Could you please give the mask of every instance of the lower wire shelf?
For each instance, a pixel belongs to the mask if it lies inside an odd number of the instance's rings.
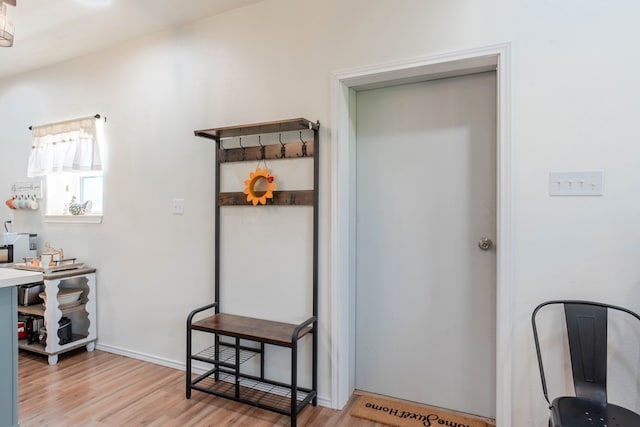
[[[236,379],[234,374],[222,371],[215,372],[215,370],[195,379],[192,383],[192,388],[207,393],[239,401],[286,415],[291,415],[291,388],[286,385],[245,375],[238,378],[238,395],[236,395]],[[301,409],[316,395],[308,389],[299,387],[296,392],[297,412]]]
[[[218,363],[223,366],[233,367],[235,363],[236,354],[234,345],[222,342],[219,345],[218,355],[216,359],[215,346],[209,347],[192,356],[192,359],[213,364]],[[239,353],[240,355],[239,364],[243,364],[258,354],[260,354],[260,349],[245,346],[241,346]]]

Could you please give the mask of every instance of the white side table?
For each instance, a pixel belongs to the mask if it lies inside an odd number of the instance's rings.
[[[96,302],[96,270],[92,268],[82,268],[71,270],[67,270],[43,275],[47,303],[30,306],[18,306],[18,313],[43,317],[47,332],[46,345],[36,343],[28,344],[25,340],[19,341],[19,348],[25,350],[47,355],[49,364],[54,366],[57,362],[59,354],[81,347],[86,346],[87,351],[94,351],[97,337]],[[58,302],[58,294],[60,290],[65,288],[82,289],[80,301],[69,306],[60,306]],[[58,335],[58,329],[59,321],[63,316],[71,319],[72,331],[72,338],[69,343],[61,344]]]

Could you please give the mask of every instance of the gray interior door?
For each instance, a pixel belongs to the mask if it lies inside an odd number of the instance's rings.
[[[357,158],[356,279],[356,388],[362,390],[490,417],[495,417],[495,370],[496,256],[494,247],[482,251],[478,243],[484,238],[496,241],[496,73],[489,72],[358,92],[356,102]]]

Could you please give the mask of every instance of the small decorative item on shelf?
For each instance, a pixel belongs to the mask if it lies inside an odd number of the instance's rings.
[[[68,208],[69,212],[73,215],[83,215],[91,211],[92,205],[92,201],[88,200],[82,203],[78,202],[75,196],[73,196],[70,203],[69,202]]]
[[[27,266],[36,267],[40,267],[41,265],[41,260],[38,258],[25,258],[25,265]]]
[[[269,169],[265,168],[264,170],[258,167],[255,172],[251,172],[248,179],[244,181],[246,187],[243,192],[247,196],[246,198],[247,202],[252,202],[253,206],[255,206],[259,203],[265,206],[267,199],[273,199],[273,191],[276,187],[273,176],[269,174]],[[255,188],[257,184],[260,188],[259,189]]]
[[[45,245],[44,251],[42,252],[40,260],[40,267],[51,267],[55,266],[57,261],[64,260],[64,253],[62,248],[58,249],[54,249],[48,241]]]
[[[57,296],[58,302],[58,306],[62,308],[68,308],[80,304],[80,299],[83,292],[82,289],[70,288],[66,288],[64,289],[60,289]],[[47,296],[46,292],[40,292],[38,296],[43,300],[43,303],[46,307],[47,301]]]

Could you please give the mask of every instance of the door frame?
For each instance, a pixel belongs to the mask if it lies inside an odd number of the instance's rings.
[[[496,248],[496,424],[505,427],[509,427],[511,418],[512,348],[511,332],[512,328],[511,301],[512,271],[511,267],[512,249],[512,162],[510,130],[510,43],[496,45],[423,57],[335,72],[332,76],[332,119],[334,126],[331,138],[332,149],[331,164],[331,302],[330,306],[331,332],[331,400],[333,409],[342,409],[355,389],[355,200],[356,143],[355,124],[355,100],[357,91],[495,70],[497,83],[496,163],[497,167],[496,210],[497,229]]]

